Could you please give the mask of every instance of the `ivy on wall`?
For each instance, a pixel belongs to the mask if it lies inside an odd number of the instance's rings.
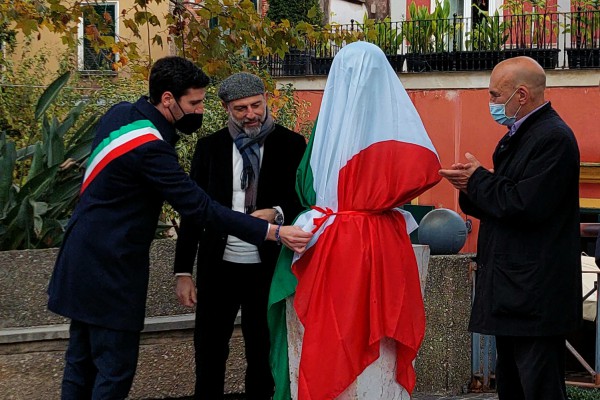
[[[307,22],[313,25],[323,26],[324,16],[319,4],[319,0],[301,0],[297,1],[281,0],[270,0],[267,15],[272,21],[279,22],[284,19],[287,19],[290,23],[295,24],[299,22]],[[311,16],[309,16],[309,13],[312,9]]]

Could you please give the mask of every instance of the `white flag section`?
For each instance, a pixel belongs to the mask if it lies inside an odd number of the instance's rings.
[[[395,72],[390,66],[384,54],[376,46],[363,42],[358,42],[345,47],[336,57],[327,81],[315,130],[310,164],[313,174],[317,205],[327,205],[334,210],[338,209],[338,183],[340,170],[355,156],[372,145],[388,141],[398,141],[403,143],[416,145],[436,155],[435,149],[414,106]],[[297,224],[307,230],[312,230],[313,219],[322,215],[317,210],[302,215]],[[405,159],[375,159],[376,163],[397,163],[414,162],[413,156]]]
[[[396,379],[410,394],[415,384],[413,362],[424,335],[425,318],[417,265],[407,229],[411,224],[398,209],[438,182],[439,159],[415,108],[384,54],[377,46],[362,41],[345,46],[336,56],[328,78],[316,126],[297,174],[297,191],[307,210],[294,223],[315,234],[307,250],[301,255],[282,252],[273,280],[270,297],[269,319],[271,330],[271,361],[276,383],[275,400],[290,399],[289,376],[283,370],[289,367],[285,329],[285,299],[295,292],[294,309],[304,329],[298,379],[298,400],[335,399],[378,357],[382,341],[391,339],[396,349]]]

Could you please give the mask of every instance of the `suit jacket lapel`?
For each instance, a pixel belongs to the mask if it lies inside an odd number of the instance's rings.
[[[218,181],[215,186],[218,188],[218,201],[223,205],[232,206],[233,184],[233,159],[232,155],[233,147],[233,141],[227,129],[223,129],[219,138],[219,142],[215,149],[210,150],[218,152],[216,159]]]

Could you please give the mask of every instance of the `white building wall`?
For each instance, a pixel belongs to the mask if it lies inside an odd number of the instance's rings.
[[[396,22],[406,20],[407,10],[408,4],[413,0],[390,0],[390,18],[392,22]]]
[[[331,0],[330,7],[330,22],[334,23],[343,24],[350,24],[351,20],[353,20],[362,23],[364,16],[367,11],[365,4],[359,4],[343,0]]]

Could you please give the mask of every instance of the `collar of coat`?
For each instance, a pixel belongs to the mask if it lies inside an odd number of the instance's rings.
[[[149,102],[147,96],[142,96],[135,104],[136,109],[155,125],[158,130],[165,141],[173,146],[176,144],[180,137],[177,133],[175,128],[160,112],[156,107]]]

